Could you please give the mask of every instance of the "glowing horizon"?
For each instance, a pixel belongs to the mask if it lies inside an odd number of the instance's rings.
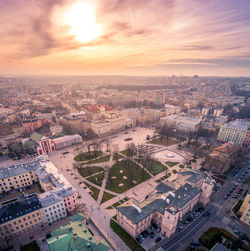
[[[173,0],[92,0],[73,0],[29,0],[25,1],[15,0],[5,0],[0,2],[0,34],[1,38],[0,49],[0,74],[40,74],[57,75],[61,73],[68,75],[103,75],[181,75],[185,75],[250,76],[250,70],[250,2],[246,0],[197,1]]]

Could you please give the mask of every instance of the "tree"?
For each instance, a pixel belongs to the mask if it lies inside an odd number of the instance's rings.
[[[163,135],[165,138],[167,142],[166,142],[167,144],[169,140],[172,136],[173,138],[174,130],[174,126],[172,125],[168,125],[166,124],[162,126],[160,130],[160,135]]]

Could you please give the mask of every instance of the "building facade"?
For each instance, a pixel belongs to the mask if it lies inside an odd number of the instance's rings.
[[[223,125],[220,129],[218,135],[217,139],[220,141],[225,142],[231,142],[234,144],[242,146],[245,143],[247,143],[249,147],[250,121],[242,120],[235,120]]]
[[[250,227],[250,191],[248,191],[248,192],[239,211],[237,212],[242,215],[241,216],[240,221],[249,227]]]
[[[189,171],[179,173],[175,183],[165,181],[159,184],[156,188],[156,193],[144,200],[139,202],[133,198],[126,202],[116,208],[117,221],[120,225],[123,228],[131,235],[135,237],[150,226],[154,222],[161,228],[161,232],[168,237],[172,235],[175,232],[178,221],[181,220],[186,213],[192,210],[195,205],[199,202],[205,205],[208,203],[212,190],[214,182],[202,173]]]

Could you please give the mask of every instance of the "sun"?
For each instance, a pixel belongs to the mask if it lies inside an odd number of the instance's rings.
[[[95,39],[101,35],[102,33],[101,25],[97,24],[96,22],[96,18],[94,6],[88,3],[81,1],[79,1],[74,4],[70,6],[68,10],[66,11],[65,18],[66,25],[70,27],[69,33],[74,36],[76,37],[74,38],[84,43],[87,43]]]

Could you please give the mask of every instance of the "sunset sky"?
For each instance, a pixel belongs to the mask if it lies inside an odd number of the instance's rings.
[[[91,75],[96,74],[123,75],[185,75],[250,76],[250,0],[96,0],[92,1],[88,0],[0,0],[0,74],[20,74]]]

